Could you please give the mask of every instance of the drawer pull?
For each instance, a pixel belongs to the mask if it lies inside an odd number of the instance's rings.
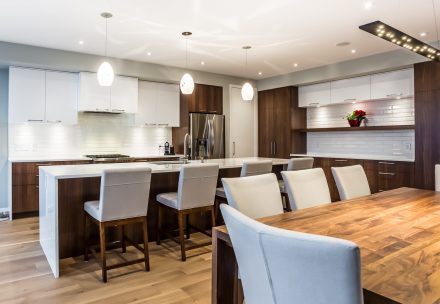
[[[350,101],[355,101],[358,99],[354,98],[349,98],[344,100],[345,102]]]
[[[379,161],[379,164],[394,165],[396,164],[392,162],[387,162]]]
[[[49,166],[53,164],[50,163],[37,163],[36,166]]]
[[[346,162],[349,160],[340,159],[336,159],[335,162]]]
[[[386,175],[393,176],[396,174],[394,173],[389,173],[383,172],[379,172],[379,175]]]

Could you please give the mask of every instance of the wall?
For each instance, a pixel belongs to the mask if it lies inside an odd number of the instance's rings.
[[[127,154],[131,156],[163,155],[163,150],[159,150],[159,145],[163,145],[167,141],[171,142],[171,128],[154,127],[134,126],[134,114],[123,114],[117,115],[93,113],[79,113],[77,125],[68,125],[28,123],[9,125],[9,136],[10,140],[9,151],[10,157],[38,158],[39,156],[60,158],[65,157],[76,157],[88,154],[117,153]]]
[[[0,212],[7,211],[8,201],[8,164],[7,160],[8,146],[7,118],[8,112],[8,70],[0,69]]]
[[[404,160],[414,160],[415,156],[415,135],[414,130],[394,130],[390,131],[360,131],[338,132],[312,132],[307,134],[307,152],[314,154],[324,154],[359,155],[359,158],[365,158],[372,157],[385,159]],[[414,99],[409,99],[397,99],[382,101],[372,101],[355,104],[346,104],[307,109],[307,128],[314,128],[339,127],[347,127],[347,122],[343,117],[354,110],[359,109],[366,110],[368,119],[367,126],[410,125],[414,125]]]

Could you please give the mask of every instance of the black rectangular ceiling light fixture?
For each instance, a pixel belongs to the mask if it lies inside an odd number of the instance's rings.
[[[407,49],[413,52],[426,57],[431,60],[436,60],[434,61],[440,62],[440,50],[413,37],[390,26],[380,21],[377,21],[360,26],[358,28],[383,39],[389,42]]]

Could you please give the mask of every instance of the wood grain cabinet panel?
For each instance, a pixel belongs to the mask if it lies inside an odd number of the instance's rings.
[[[189,113],[193,112],[198,113],[202,113],[223,114],[223,88],[218,86],[205,85],[199,84],[195,84],[194,92],[190,95],[185,95],[181,94],[181,98],[182,98],[186,101],[188,105],[188,109]]]
[[[39,208],[39,198],[38,200],[39,193],[37,185],[23,185],[19,186],[12,186],[12,212],[15,216],[21,213],[28,213],[37,212]]]

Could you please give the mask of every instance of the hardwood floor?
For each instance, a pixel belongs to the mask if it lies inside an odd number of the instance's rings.
[[[38,241],[38,218],[27,218],[17,220],[0,222],[0,303],[152,303],[156,304],[177,303],[211,303],[211,268],[212,258],[210,246],[191,251],[186,262],[180,262],[180,247],[169,240],[162,241],[162,245],[158,246],[154,243],[150,243],[150,258],[151,272],[144,272],[142,263],[109,271],[109,282],[105,284],[101,282],[99,265],[92,256],[88,262],[83,262],[83,256],[61,260],[61,276],[58,280],[54,278]],[[110,251],[108,263],[121,261],[120,249]],[[136,249],[128,247],[124,258],[131,259],[136,256],[140,257]],[[206,237],[198,233],[191,236],[191,241],[195,243],[206,241]]]

